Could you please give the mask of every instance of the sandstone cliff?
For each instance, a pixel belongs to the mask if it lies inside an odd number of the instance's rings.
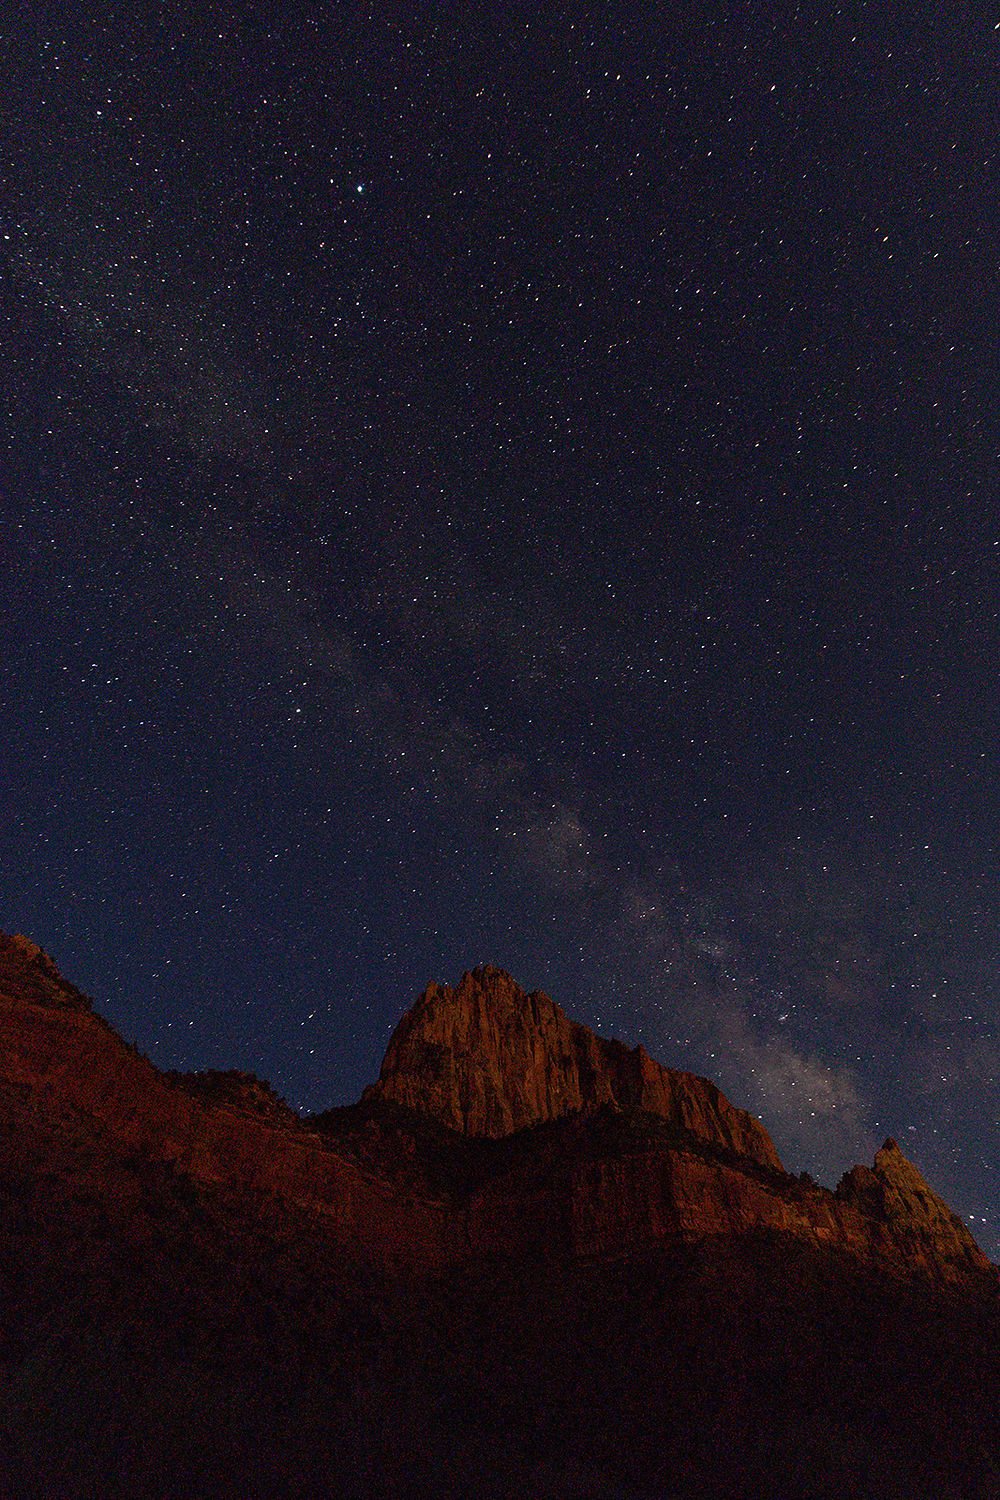
[[[257,1080],[240,1073],[164,1074],[128,1045],[93,1010],[88,999],[61,978],[50,958],[33,943],[0,935],[0,1177],[33,1185],[43,1179],[73,1190],[112,1197],[126,1208],[138,1174],[153,1164],[165,1165],[198,1190],[252,1200],[262,1196],[274,1205],[308,1212],[326,1237],[349,1253],[389,1265],[421,1263],[432,1267],[455,1260],[459,1232],[432,1196],[404,1201],[390,1179],[337,1150]]]
[[[767,1233],[842,1252],[863,1263],[947,1281],[993,1274],[970,1234],[891,1141],[877,1155],[872,1167],[853,1167],[835,1192],[788,1176],[765,1129],[704,1079],[661,1067],[642,1051],[594,1036],[541,993],[525,994],[506,974],[490,967],[467,973],[455,988],[431,986],[403,1018],[390,1042],[378,1081],[359,1105],[303,1121],[258,1080],[241,1073],[163,1074],[121,1039],[34,943],[0,937],[0,1168],[11,1181],[48,1179],[128,1205],[136,1163],[158,1164],[200,1191],[260,1202],[259,1213],[305,1213],[318,1236],[359,1262],[429,1271],[464,1262],[543,1251],[558,1256],[601,1255],[659,1245]]]
[[[983,1258],[965,1225],[930,1187],[892,1138],[887,1140],[875,1156],[872,1169],[857,1164],[839,1182],[835,1196],[836,1204],[844,1209],[856,1235],[861,1230],[868,1240],[867,1253],[873,1257],[890,1252],[912,1267],[939,1270],[944,1264],[976,1266]]]
[[[609,1105],[622,1110],[645,1110],[760,1165],[782,1171],[782,1165],[766,1129],[746,1112],[733,1107],[713,1084],[695,1075],[663,1068],[644,1052],[598,1036],[567,1018],[559,1006],[539,990],[527,995],[504,971],[488,966],[465,973],[457,987],[431,985],[399,1023],[389,1043],[379,1079],[368,1095],[390,1100],[436,1118],[464,1135],[498,1137],[575,1112]]]
[[[554,1005],[489,969],[423,998],[395,1035],[380,1082],[360,1103],[303,1121],[255,1078],[234,1072],[166,1076],[124,1043],[33,943],[0,937],[0,1490],[26,1499],[261,1494],[290,1499],[348,1493],[362,1500],[636,1496],[636,1500],[762,1494],[794,1500],[907,1500],[930,1493],[993,1500],[1000,1471],[1000,1301],[995,1273],[963,1227],[891,1141],[831,1191],[781,1171],[764,1131],[707,1085],[576,1027]]]

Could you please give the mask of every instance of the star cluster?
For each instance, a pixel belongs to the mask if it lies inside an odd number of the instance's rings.
[[[0,542],[8,562],[0,926],[30,932],[160,1066],[252,1068],[303,1110],[352,1099],[376,1071],[389,1028],[419,988],[493,960],[589,1024],[710,1077],[767,1121],[789,1166],[829,1180],[894,1134],[995,1256],[1000,1050],[998,1039],[996,421],[996,33],[975,17],[933,6],[897,25],[866,13],[812,17],[790,4],[740,18],[691,6],[666,19],[570,5],[553,14],[436,10],[405,22],[302,5],[230,15],[173,3],[106,27],[92,18],[14,22],[3,37],[5,170],[0,195]]]

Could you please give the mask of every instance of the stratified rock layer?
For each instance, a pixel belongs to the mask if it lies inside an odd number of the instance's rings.
[[[398,1031],[380,1083],[361,1103],[304,1121],[246,1073],[163,1074],[123,1042],[32,942],[0,938],[0,1494],[33,1500],[265,1494],[279,1500],[342,1494],[369,1500],[658,1497],[780,1495],[789,1500],[907,1500],[927,1494],[995,1500],[1000,1469],[1000,1307],[996,1274],[965,1230],[891,1141],[833,1192],[780,1170],[764,1132],[708,1085],[576,1028],[544,997],[524,996],[506,976],[488,970],[424,999]]]
[[[853,1167],[835,1192],[787,1175],[765,1129],[704,1079],[663,1068],[642,1051],[594,1036],[541,993],[525,994],[504,972],[488,967],[468,973],[455,988],[432,986],[398,1024],[378,1079],[359,1105],[303,1121],[258,1080],[242,1073],[163,1074],[119,1037],[34,943],[0,936],[0,1173],[11,1183],[49,1182],[57,1192],[85,1193],[128,1211],[138,1170],[152,1165],[236,1207],[253,1199],[257,1216],[305,1215],[314,1236],[359,1262],[426,1273],[493,1257],[609,1255],[670,1243],[770,1233],[845,1253],[858,1262],[950,1282],[994,1273],[970,1234],[891,1141],[877,1155],[872,1168]]]
[[[488,966],[465,973],[457,987],[431,985],[402,1019],[389,1043],[378,1082],[368,1093],[432,1116],[465,1135],[497,1138],[568,1114],[609,1105],[622,1110],[644,1110],[757,1164],[782,1172],[782,1164],[766,1129],[749,1114],[732,1106],[712,1083],[694,1075],[661,1067],[640,1047],[631,1049],[616,1041],[602,1038],[567,1018],[559,1006],[540,990],[527,995],[505,972]]]

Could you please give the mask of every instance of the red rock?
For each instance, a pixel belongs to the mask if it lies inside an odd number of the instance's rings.
[[[997,1277],[969,1235],[892,1142],[832,1192],[782,1172],[764,1130],[707,1084],[575,1026],[544,996],[526,996],[498,971],[481,971],[420,1001],[396,1032],[379,1083],[360,1104],[304,1121],[248,1074],[164,1075],[122,1041],[34,944],[0,938],[0,1236],[3,1493],[66,1497],[217,1494],[404,1496],[731,1495],[993,1495],[1000,1451]]]
[[[484,966],[466,974],[455,988],[431,985],[399,1023],[389,1043],[378,1082],[368,1091],[369,1097],[388,1099],[436,1118],[464,1135],[496,1138],[570,1113],[607,1106],[647,1111],[761,1165],[782,1171],[781,1161],[765,1128],[747,1113],[732,1106],[711,1082],[691,1074],[667,1069],[651,1059],[641,1046],[632,1050],[617,1041],[603,1039],[568,1018],[557,1004],[539,990],[527,995],[503,970]]]
[[[973,1238],[891,1141],[877,1155],[872,1168],[854,1167],[834,1193],[786,1175],[764,1126],[731,1105],[708,1080],[661,1067],[643,1051],[592,1035],[542,993],[526,994],[503,972],[489,967],[466,974],[456,988],[431,986],[403,1018],[389,1045],[380,1075],[361,1105],[310,1121],[301,1119],[259,1081],[243,1073],[164,1074],[122,1040],[34,944],[0,936],[0,1166],[9,1180],[29,1181],[54,1172],[101,1195],[127,1162],[159,1163],[184,1176],[195,1191],[230,1193],[308,1215],[314,1233],[357,1260],[430,1272],[461,1261],[543,1252],[571,1257],[768,1232],[843,1251],[860,1262],[951,1281],[994,1273]]]
[[[320,1135],[261,1084],[242,1074],[179,1075],[162,1074],[93,1012],[85,996],[61,979],[50,959],[33,945],[0,936],[0,1170],[20,1178],[54,1172],[84,1176],[92,1187],[112,1178],[111,1168],[126,1159],[168,1164],[204,1189],[235,1188],[248,1195],[261,1193],[316,1215],[326,1235],[349,1250],[391,1265],[423,1259],[430,1266],[453,1260],[456,1231],[438,1203],[402,1200],[390,1181],[363,1170],[348,1154],[331,1151]]]

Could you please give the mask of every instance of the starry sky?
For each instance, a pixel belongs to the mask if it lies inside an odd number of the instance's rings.
[[[102,20],[29,5],[0,35],[0,554],[5,564],[0,805],[0,927],[32,935],[129,1040],[162,1067],[252,1069],[302,1111],[350,1101],[376,1073],[392,1025],[423,987],[487,960],[551,994],[576,1019],[713,1080],[769,1126],[787,1166],[829,1183],[893,1134],[996,1259],[1000,1254],[1000,898],[998,848],[998,80],[1000,29],[968,5],[815,8],[779,2],[771,7],[413,6],[399,22],[383,7],[136,4]]]

